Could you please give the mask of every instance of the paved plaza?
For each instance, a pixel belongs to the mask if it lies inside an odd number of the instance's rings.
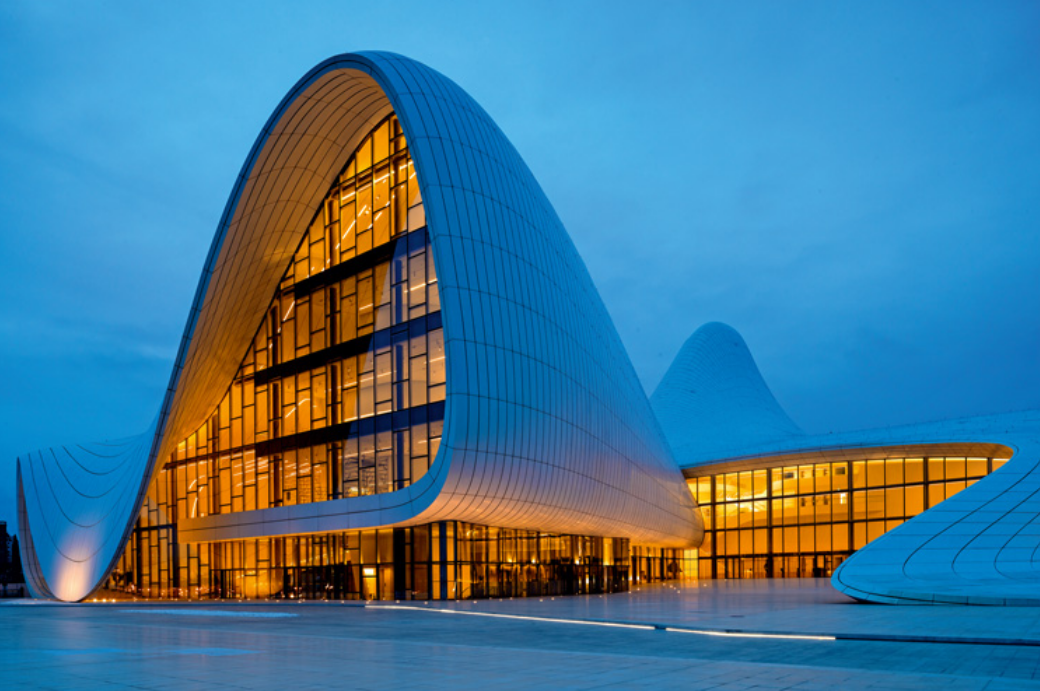
[[[858,605],[832,590],[826,580],[713,582],[653,586],[617,595],[443,603],[305,603],[287,604],[128,602],[60,606],[19,601],[0,603],[0,687],[52,689],[569,689],[908,689],[981,690],[1040,689],[1040,608],[895,607]]]

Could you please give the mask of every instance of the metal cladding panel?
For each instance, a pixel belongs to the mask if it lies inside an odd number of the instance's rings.
[[[34,541],[38,593],[68,600],[84,598],[102,582],[120,554],[154,470],[176,445],[205,420],[225,392],[316,207],[360,140],[392,110],[397,113],[412,153],[424,201],[441,295],[447,370],[445,429],[436,461],[420,481],[393,493],[181,521],[179,534],[188,541],[456,520],[477,521],[500,526],[630,538],[644,544],[687,548],[700,543],[702,522],[607,312],[570,238],[522,159],[486,113],[453,82],[421,64],[391,53],[363,53],[335,57],[317,66],[294,86],[265,125],[237,180],[210,249],[156,426],[121,450],[119,470],[100,473],[103,462],[80,455],[72,459],[79,470],[68,471],[59,451],[46,451],[26,459],[24,535]],[[51,480],[65,470],[66,482]]]
[[[863,601],[893,604],[949,603],[991,605],[1040,605],[1040,412],[1034,411],[827,435],[807,435],[795,426],[768,391],[740,335],[722,324],[707,324],[689,338],[651,400],[682,467],[703,472],[708,464],[712,473],[741,471],[785,463],[808,463],[881,457],[895,453],[926,455],[928,446],[945,455],[1013,453],[1011,460],[985,478],[877,538],[853,554],[836,571],[831,580],[835,588]]]
[[[486,113],[453,82],[414,61],[392,56],[379,65],[387,81],[377,78],[393,102],[414,155],[427,214],[441,294],[448,371],[446,426],[437,471],[445,477],[436,501],[415,520],[458,519],[513,527],[625,537],[653,545],[690,546],[700,540],[701,528],[689,493],[680,477],[620,339],[578,253],[543,192],[514,148]]]

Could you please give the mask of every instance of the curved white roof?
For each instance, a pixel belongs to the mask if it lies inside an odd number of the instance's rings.
[[[522,159],[488,115],[457,85],[428,67],[395,54],[361,53],[335,57],[317,66],[294,86],[265,125],[235,184],[207,259],[156,428],[121,450],[119,481],[101,493],[94,459],[74,454],[85,471],[64,484],[50,482],[50,450],[28,456],[19,475],[20,529],[32,547],[27,566],[35,593],[65,600],[80,600],[97,588],[119,556],[153,471],[178,442],[201,424],[218,403],[233,376],[315,208],[362,137],[392,110],[398,115],[416,165],[440,287],[446,349],[447,391],[444,435],[436,461],[424,478],[402,490],[385,494],[209,517],[178,523],[180,539],[191,541],[455,520],[559,532],[632,538],[640,543],[679,547],[698,544],[703,525],[609,316],[570,238]]]
[[[738,454],[743,450],[772,441],[797,439],[805,434],[783,410],[766,384],[744,340],[737,331],[725,324],[714,322],[701,326],[685,343],[650,399],[654,410],[681,466],[685,467]]]

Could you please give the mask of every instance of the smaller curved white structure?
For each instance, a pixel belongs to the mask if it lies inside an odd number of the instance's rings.
[[[702,326],[686,341],[651,397],[651,403],[670,443],[684,466],[696,461],[738,455],[740,451],[774,440],[791,440],[805,435],[781,407],[765,382],[745,342],[738,332],[724,323],[712,322]]]
[[[34,597],[74,601],[88,597],[106,576],[120,556],[132,526],[125,517],[136,514],[150,475],[144,474],[154,433],[154,426],[141,435],[118,441],[45,449],[18,460],[18,517],[27,586]]]
[[[712,467],[712,474],[786,465],[885,457],[944,455],[1012,458],[1006,464],[976,483],[873,540],[841,564],[831,579],[836,588],[861,601],[897,604],[947,603],[989,605],[1040,605],[1040,412],[1033,411],[826,435],[808,435],[800,430],[779,406],[762,379],[741,337],[724,324],[706,324],[688,340],[651,400],[683,469]]]

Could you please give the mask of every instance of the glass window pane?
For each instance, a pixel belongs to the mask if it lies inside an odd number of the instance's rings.
[[[805,465],[798,468],[799,473],[798,492],[802,494],[811,494],[814,490],[814,467],[811,465]]]
[[[889,459],[885,461],[885,485],[900,485],[904,483],[903,463],[903,459]]]
[[[908,486],[905,490],[905,516],[911,517],[921,513],[924,509],[924,488],[921,484],[916,486]]]
[[[738,478],[738,499],[748,499],[753,498],[754,494],[753,485],[753,472],[740,472]]]
[[[804,525],[799,528],[799,551],[803,553],[811,552],[815,551],[815,527],[811,525]]]
[[[867,544],[867,536],[866,523],[853,523],[853,549],[859,549],[863,547]]]
[[[372,197],[372,186],[370,181],[367,181],[359,187],[357,193],[357,216],[356,233],[360,233],[371,227],[372,221],[373,200]]]
[[[867,462],[867,485],[870,487],[876,487],[884,485],[885,479],[885,461],[881,460],[871,460]]]
[[[828,552],[832,550],[831,539],[831,527],[828,523],[823,525],[817,525],[815,532],[815,548],[817,552]]]
[[[935,506],[945,499],[945,494],[944,483],[932,483],[928,487],[928,503],[929,507]]]
[[[832,550],[836,552],[843,552],[849,550],[849,525],[846,523],[838,523],[833,526],[832,537]]]
[[[832,489],[836,491],[849,489],[848,463],[836,463],[832,465],[833,470]]]
[[[904,476],[906,484],[916,483],[924,482],[924,461],[920,458],[909,458],[905,459],[904,472]]]
[[[966,475],[969,477],[976,478],[985,476],[988,471],[988,459],[984,458],[969,458],[967,461]]]
[[[885,516],[889,518],[900,517],[904,516],[903,493],[903,487],[889,487],[885,489]]]
[[[711,477],[704,477],[697,480],[698,485],[697,496],[699,503],[710,503],[711,499]]]
[[[815,481],[816,485],[815,492],[829,492],[831,489],[831,466],[827,463],[815,464]]]
[[[798,522],[804,524],[814,522],[815,511],[814,502],[815,497],[809,496],[804,496],[797,499],[799,509],[798,516]]]
[[[867,517],[871,519],[885,518],[885,491],[882,489],[876,489],[874,490],[868,490],[866,494],[867,498]]]
[[[389,153],[390,131],[388,120],[378,127],[373,135],[373,158],[375,162],[382,162],[388,157]]]
[[[768,554],[768,531],[764,529],[754,530],[754,553],[756,554],[763,555]]]
[[[360,174],[369,169],[372,164],[372,140],[370,137],[365,139],[359,147],[355,155],[356,167],[356,173]]]
[[[815,523],[829,523],[831,520],[831,516],[830,495],[818,495],[812,498],[815,505]]]
[[[963,479],[965,476],[965,458],[947,458],[945,466],[946,468],[946,479]]]
[[[945,479],[945,462],[943,458],[928,458],[928,469],[929,481],[941,480]]]
[[[857,489],[866,487],[866,463],[863,461],[857,461],[852,463],[853,487]]]
[[[831,508],[834,521],[847,521],[849,518],[849,494],[845,492],[840,493],[831,494]]]

